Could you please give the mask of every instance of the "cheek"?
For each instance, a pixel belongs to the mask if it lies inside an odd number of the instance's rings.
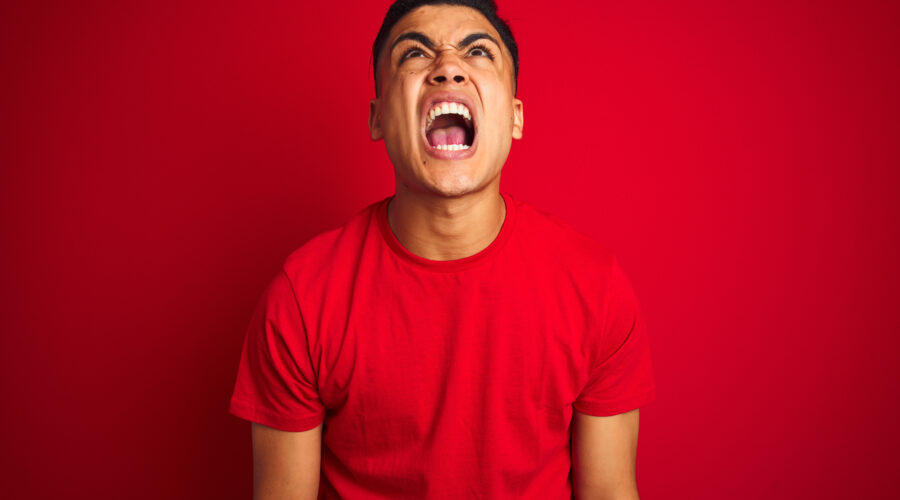
[[[512,112],[512,107],[498,103],[492,112],[493,116],[490,134],[491,136],[501,140],[511,136],[512,128],[514,122]]]
[[[383,117],[383,126],[386,135],[396,137],[400,131],[404,129],[405,125],[404,111],[402,103],[398,95],[391,95],[385,97],[391,100],[386,108]]]
[[[406,79],[398,81],[397,85],[393,86],[393,91],[390,97],[390,103],[389,107],[392,118],[391,121],[392,127],[400,133],[409,134],[409,125],[418,122],[417,112],[418,102],[417,98],[419,87],[417,84]]]
[[[494,84],[489,86],[484,85],[479,87],[479,92],[484,103],[486,103],[485,114],[489,119],[486,123],[489,127],[488,135],[496,137],[502,137],[511,135],[511,130],[514,123],[514,117],[512,103],[513,97],[510,89],[498,81],[496,75],[493,75]]]

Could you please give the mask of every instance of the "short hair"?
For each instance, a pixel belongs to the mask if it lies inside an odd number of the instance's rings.
[[[390,7],[387,12],[373,44],[372,54],[375,89],[376,97],[379,93],[378,71],[377,73],[379,55],[385,44],[390,31],[399,20],[412,11],[419,7],[427,5],[447,5],[464,6],[477,10],[488,20],[500,36],[502,42],[509,51],[512,57],[514,68],[514,88],[517,88],[517,80],[519,69],[519,59],[517,45],[510,28],[506,21],[498,17],[496,3],[492,0],[396,0]]]

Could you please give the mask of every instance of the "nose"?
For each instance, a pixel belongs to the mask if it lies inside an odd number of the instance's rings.
[[[457,84],[463,84],[468,81],[468,76],[455,55],[451,55],[444,53],[437,60],[434,68],[429,76],[429,81],[435,85],[442,85],[451,81]]]

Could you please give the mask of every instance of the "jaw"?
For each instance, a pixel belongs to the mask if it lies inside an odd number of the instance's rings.
[[[401,167],[397,164],[399,168],[395,167],[398,189],[402,186],[410,190],[446,198],[453,198],[479,192],[490,186],[495,185],[499,188],[500,168],[495,169],[485,164],[484,159],[477,154],[464,159],[446,159],[436,158],[432,155],[424,154],[418,160]]]

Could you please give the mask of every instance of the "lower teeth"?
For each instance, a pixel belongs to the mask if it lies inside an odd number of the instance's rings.
[[[451,151],[464,150],[469,149],[470,145],[458,144],[452,145],[440,145],[434,146],[435,149],[447,151]]]

